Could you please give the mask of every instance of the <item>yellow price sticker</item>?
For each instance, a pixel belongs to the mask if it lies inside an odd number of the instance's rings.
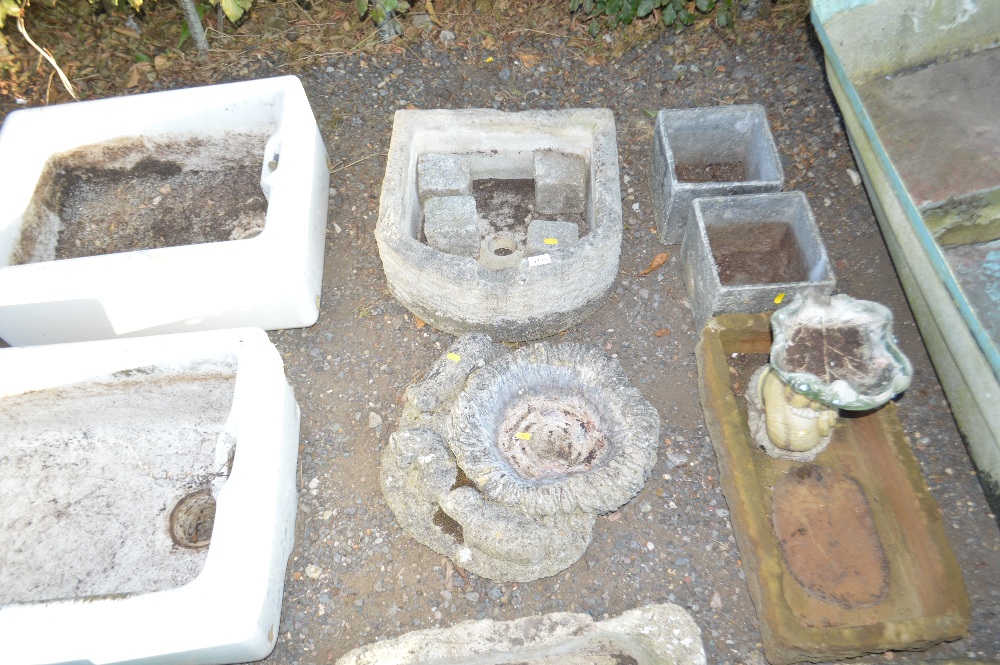
[[[450,360],[454,362],[458,362],[461,360],[460,355],[452,352],[449,352],[446,357]]]
[[[522,440],[529,440],[532,438],[531,437],[530,433],[524,432],[517,432],[515,435],[516,438]]]
[[[544,238],[543,243],[547,245],[557,245],[558,243],[558,239],[556,238]]]
[[[785,297],[785,293],[781,292],[774,298],[773,302],[776,304],[780,304],[783,300]]]

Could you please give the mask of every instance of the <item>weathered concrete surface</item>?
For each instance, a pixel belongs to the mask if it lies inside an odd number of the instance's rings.
[[[535,340],[561,331],[585,319],[605,302],[612,292],[618,268],[622,231],[622,212],[614,118],[609,110],[532,111],[516,113],[472,109],[457,111],[398,111],[395,116],[375,234],[389,291],[412,312],[438,329],[454,334],[482,331],[501,341]],[[533,178],[535,153],[548,150],[589,156],[587,233],[565,251],[554,252],[547,263],[519,257],[511,267],[491,268],[473,258],[448,255],[437,251],[419,241],[420,211],[416,172],[417,156],[427,152],[461,155],[469,161],[473,178]]]
[[[421,154],[417,162],[417,183],[419,198],[422,203],[431,197],[464,196],[472,194],[472,176],[468,160],[459,156],[433,153]]]
[[[696,198],[738,195],[782,191],[784,175],[778,152],[769,128],[764,108],[760,104],[728,107],[660,110],[656,124],[649,185],[659,240],[665,244],[677,244],[681,242],[687,228],[691,203]],[[744,174],[740,180],[725,182],[688,182],[680,180],[677,171],[679,165],[705,166],[712,164],[740,164]]]
[[[1000,124],[996,118],[1000,105],[1000,86],[996,85],[996,74],[1000,69],[1000,47],[899,75],[875,78],[859,86],[858,91],[875,125],[887,153],[936,239],[946,245],[984,242],[1000,238]]]
[[[337,665],[444,665],[448,664],[487,665],[513,664],[610,665],[625,663],[637,665],[703,665],[706,661],[699,628],[685,610],[674,604],[659,604],[628,611],[616,618],[596,622],[587,614],[556,613],[522,618],[506,622],[489,620],[468,621],[446,628],[411,632],[396,639],[370,644],[350,652],[337,661]]]
[[[512,353],[480,333],[462,336],[432,367],[424,379],[409,386],[399,429],[391,435],[381,459],[381,491],[401,527],[414,538],[473,573],[496,580],[525,582],[556,574],[579,559],[589,544],[596,515],[617,509],[640,491],[655,464],[659,415],[629,383],[616,362],[597,351],[578,345],[535,344]]]
[[[586,205],[587,171],[586,162],[582,156],[556,151],[539,151],[534,154],[535,210],[541,214],[584,213]]]
[[[477,224],[475,199],[471,196],[440,196],[427,199],[423,204],[424,216],[423,230],[429,246],[444,253],[460,256],[476,257],[480,248],[480,236]]]
[[[905,439],[893,403],[863,416],[847,419],[834,433],[830,446],[810,464],[772,459],[752,445],[744,414],[734,393],[727,358],[734,354],[767,353],[771,344],[768,315],[727,315],[713,318],[705,328],[697,348],[700,390],[707,424],[719,462],[722,483],[762,633],[765,656],[774,665],[804,661],[828,661],[892,650],[915,650],[964,636],[969,622],[969,604],[961,572],[947,541],[937,504],[929,494],[917,462]],[[864,556],[876,562],[883,556],[888,587],[883,594],[844,585],[853,559]],[[819,485],[805,494],[827,493],[833,505],[831,511],[802,510],[799,483],[811,483],[818,478]],[[799,549],[791,535],[800,533],[811,537],[813,550]],[[842,542],[862,549],[843,552]]]
[[[801,191],[753,195],[696,199],[691,206],[682,248],[685,281],[696,324],[700,328],[714,315],[728,313],[755,313],[775,310],[782,299],[805,293],[831,294],[836,282],[820,233],[805,195]],[[791,281],[784,280],[739,284],[724,283],[720,276],[720,267],[716,251],[733,253],[733,249],[713,248],[710,238],[712,229],[739,227],[745,238],[740,244],[739,253],[745,252],[751,260],[782,265],[795,261],[802,265],[806,279]],[[758,241],[754,227],[773,226],[775,221],[789,226],[794,237],[794,246],[785,248],[761,246],[755,247]]]
[[[529,256],[565,250],[569,246],[575,244],[579,239],[579,228],[577,224],[569,222],[544,220],[534,220],[528,226],[526,251]]]

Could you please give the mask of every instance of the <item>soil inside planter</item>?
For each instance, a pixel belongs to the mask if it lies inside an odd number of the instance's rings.
[[[13,264],[52,260],[41,253],[37,240],[54,231],[41,228],[58,216],[58,230],[54,260],[249,238],[259,234],[264,227],[268,203],[260,187],[260,165],[267,136],[241,135],[210,141],[195,139],[145,143],[135,138],[89,146],[52,157],[42,174],[29,207],[36,214],[26,215],[19,243],[12,254]]]
[[[763,221],[750,224],[739,223],[707,225],[710,246],[718,271],[721,284],[728,286],[802,282],[808,280],[807,268],[792,229],[788,223],[776,221]]]
[[[794,329],[790,334],[785,356],[785,369],[790,372],[808,372],[828,383],[838,380],[843,380],[862,392],[876,391],[884,384],[891,369],[886,362],[878,362],[873,358],[866,331],[857,326],[803,326]]]
[[[534,212],[535,194],[535,181],[531,179],[506,179],[486,178],[473,180],[473,195],[475,199],[478,216],[485,222],[488,232],[502,231],[521,239],[517,247],[523,249],[527,234],[527,227],[531,221],[541,219],[576,223],[582,238],[587,232],[588,227],[585,214],[542,215]]]
[[[721,162],[706,164],[684,163],[676,163],[675,171],[678,181],[699,183],[710,182],[738,182],[747,180],[744,164],[740,162]]]

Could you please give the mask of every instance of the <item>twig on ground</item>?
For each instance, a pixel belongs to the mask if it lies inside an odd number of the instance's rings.
[[[73,86],[55,60],[51,55],[36,44],[28,34],[24,25],[23,10],[23,5],[22,10],[17,17],[17,22],[18,30],[29,44],[44,58],[48,61],[60,78],[66,90],[75,100],[80,101]]]
[[[355,165],[370,158],[380,156],[384,156],[388,153],[373,153],[371,154],[360,158],[349,163],[335,166],[330,171],[331,174],[336,173],[340,171]]]

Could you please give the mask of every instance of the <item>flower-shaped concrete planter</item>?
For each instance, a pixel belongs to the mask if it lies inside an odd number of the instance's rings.
[[[0,478],[0,633],[4,636],[4,664],[66,663],[179,662],[200,664],[256,661],[267,656],[276,642],[286,563],[292,548],[297,495],[294,483],[300,414],[277,352],[260,329],[228,330],[0,350],[0,443],[6,471]]]
[[[326,152],[300,81],[293,76],[15,111],[8,116],[0,133],[0,158],[6,166],[3,198],[0,202],[0,338],[15,346],[246,326],[272,329],[312,325],[318,317],[328,199]],[[233,198],[236,171],[246,177],[246,194]],[[182,210],[168,224],[167,209]],[[220,185],[208,189],[202,184],[211,177]]]
[[[652,158],[650,187],[659,238],[665,244],[679,244],[685,234],[691,202],[698,198],[751,194],[782,191],[784,175],[777,149],[769,128],[764,107],[757,105],[710,108],[660,110],[657,120]]]
[[[624,376],[617,362],[586,346],[536,344],[511,353],[482,334],[463,335],[431,369],[425,379],[408,387],[402,420],[382,455],[381,479],[383,494],[401,526],[419,541],[478,575],[497,580],[524,582],[553,575],[574,563],[587,548],[596,516],[619,508],[640,491],[655,463],[659,424],[658,414]]]
[[[612,291],[618,266],[622,232],[622,218],[614,119],[609,110],[532,111],[517,113],[477,109],[456,111],[397,111],[382,190],[376,238],[389,289],[401,303],[433,326],[454,334],[478,331],[488,332],[493,338],[508,341],[537,339],[559,332],[583,320],[604,303]],[[585,191],[578,200],[575,193],[555,185],[535,203],[531,225],[555,220],[545,204],[582,205],[580,238],[539,227],[534,233],[548,234],[536,248],[527,247],[528,240],[470,217],[468,201],[455,201],[453,205],[431,204],[436,216],[443,207],[453,217],[451,234],[441,234],[441,223],[435,220],[427,239],[438,248],[423,242],[429,196],[469,197],[468,183],[455,181],[465,178],[502,181],[535,179],[536,189],[549,186],[549,177],[566,168],[566,160],[584,164]],[[429,168],[431,162],[453,170],[453,177],[424,176],[425,186],[418,182],[418,167]],[[512,225],[526,220],[509,220]]]
[[[755,313],[771,311],[784,299],[809,292],[827,296],[833,291],[836,281],[820,234],[805,194],[794,192],[696,199],[691,206],[688,231],[685,235],[682,249],[686,286],[696,323],[699,329],[714,315],[725,313]]]

